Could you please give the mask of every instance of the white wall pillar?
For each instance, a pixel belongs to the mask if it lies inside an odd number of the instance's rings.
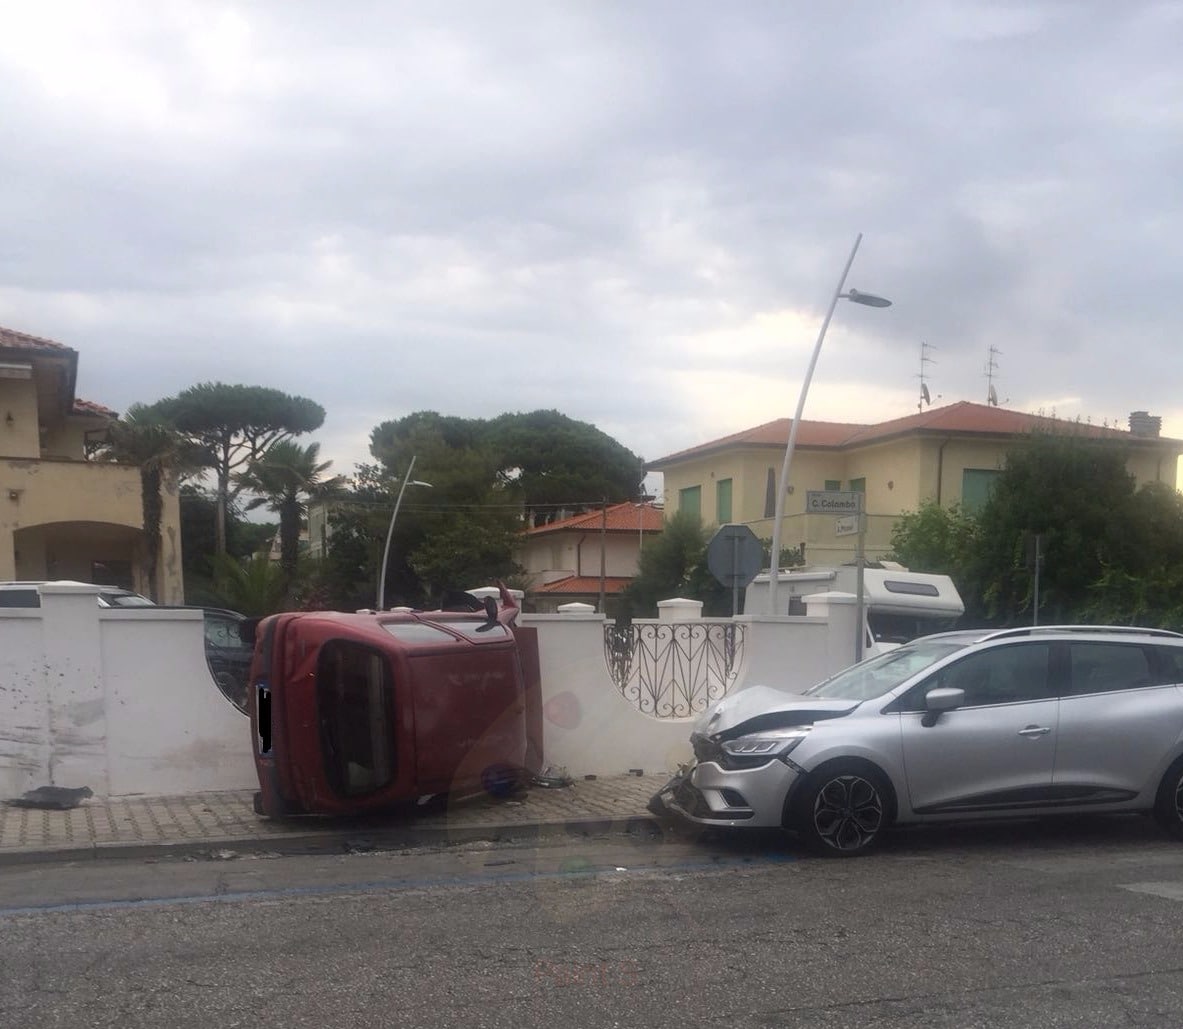
[[[703,602],[684,598],[675,598],[657,602],[659,620],[665,622],[680,622],[700,620],[702,616]]]
[[[69,787],[89,786],[98,796],[109,793],[106,745],[107,729],[105,692],[98,601],[100,587],[88,584],[47,583],[40,586],[45,678],[48,704],[48,784]]]
[[[808,618],[825,619],[830,626],[826,639],[829,662],[835,672],[854,664],[858,629],[856,627],[858,618],[857,597],[853,594],[841,592],[825,592],[804,597]]]
[[[745,655],[741,678],[736,686],[736,690],[755,685],[769,686],[792,693],[799,693],[835,672],[828,650],[827,637],[829,630],[827,621],[796,616],[743,615],[735,620],[745,626]]]

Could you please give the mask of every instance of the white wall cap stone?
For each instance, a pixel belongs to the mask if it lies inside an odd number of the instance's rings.
[[[42,595],[85,595],[98,596],[106,587],[93,584],[62,580],[38,584],[38,592]]]
[[[857,604],[857,598],[855,594],[836,591],[808,595],[803,598],[806,608],[817,607],[821,610],[825,610],[828,606],[844,606]]]

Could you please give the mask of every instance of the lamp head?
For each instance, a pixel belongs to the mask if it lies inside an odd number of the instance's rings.
[[[848,292],[841,295],[845,298],[857,303],[867,306],[879,308],[891,307],[892,301],[884,297],[873,294],[860,292],[852,288]]]

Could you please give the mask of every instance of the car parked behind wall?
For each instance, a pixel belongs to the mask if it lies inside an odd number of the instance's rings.
[[[152,608],[160,610],[199,610],[203,612],[204,647],[210,674],[221,693],[243,714],[247,713],[246,704],[252,645],[243,641],[239,629],[246,620],[242,614],[227,609],[184,605],[158,605],[143,595],[122,588],[103,586],[96,598],[101,608]],[[23,581],[0,583],[0,609],[41,608],[39,588],[44,582]]]
[[[220,691],[242,714],[248,714],[247,696],[253,645],[243,641],[240,631],[247,619],[240,613],[226,609],[212,608],[203,608],[205,648],[207,661],[212,676]]]
[[[42,581],[11,581],[0,583],[0,608],[37,608],[41,607],[39,587],[49,583]],[[100,607],[134,607],[155,606],[153,601],[142,595],[123,588],[103,586],[97,598]],[[92,585],[64,580],[60,580],[60,584],[73,585]]]

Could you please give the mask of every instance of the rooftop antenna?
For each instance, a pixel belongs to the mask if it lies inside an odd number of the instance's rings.
[[[996,346],[991,345],[988,349],[988,355],[985,372],[988,384],[987,395],[987,405],[998,407],[998,396],[993,380],[998,366],[995,358],[1002,353]]]
[[[927,354],[936,348],[922,341],[921,346],[920,369],[919,377],[920,381],[920,398],[918,404],[918,412],[922,412],[925,405],[931,405],[931,395],[926,381],[927,377],[926,365],[937,362]]]

